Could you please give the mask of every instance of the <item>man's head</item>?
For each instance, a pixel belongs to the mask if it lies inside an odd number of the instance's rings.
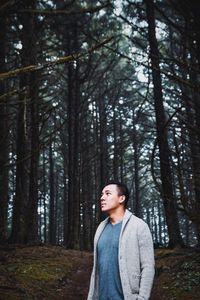
[[[100,200],[101,200],[101,210],[105,212],[108,212],[112,210],[118,209],[119,207],[126,208],[129,197],[129,191],[126,185],[122,183],[113,181],[106,184],[103,189],[102,192]]]

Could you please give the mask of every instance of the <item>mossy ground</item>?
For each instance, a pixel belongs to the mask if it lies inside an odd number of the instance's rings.
[[[85,296],[89,282],[89,277],[88,275],[91,271],[91,264],[87,263],[89,258],[92,262],[92,254],[80,252],[79,251],[67,250],[61,247],[43,246],[35,246],[33,247],[11,247],[1,250],[0,255],[0,300],[43,299],[64,299],[68,300],[73,299],[85,299]],[[81,282],[76,282],[82,273],[84,283],[88,285],[85,287],[81,286]],[[87,271],[87,264],[89,269]]]
[[[30,246],[24,247],[10,246],[0,248],[0,300],[33,300],[41,300],[45,299],[52,300],[86,300],[88,289],[92,265],[92,253],[83,252],[71,250],[66,250],[65,248],[56,246]],[[161,249],[155,251],[156,257],[156,275],[152,293],[151,300],[200,300],[200,253],[190,250],[177,250]]]
[[[200,300],[200,253],[193,250],[171,250],[164,249],[160,250],[156,250],[156,274],[151,300]]]

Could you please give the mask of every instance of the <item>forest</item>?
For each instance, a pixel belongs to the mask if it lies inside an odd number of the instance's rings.
[[[94,233],[102,217],[99,206],[99,202],[102,186],[111,180],[124,182],[130,189],[131,195],[128,209],[148,223],[152,233],[155,246],[172,248],[181,247],[198,247],[200,243],[200,32],[200,8],[197,1],[157,0],[95,0],[91,1],[67,0],[2,0],[0,4],[0,219],[0,244],[14,244],[31,245],[41,243],[53,245],[61,245],[69,249],[80,250],[92,250]]]

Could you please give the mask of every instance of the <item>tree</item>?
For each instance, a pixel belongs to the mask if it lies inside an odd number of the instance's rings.
[[[2,96],[0,99],[0,244],[5,242],[7,239],[7,224],[8,202],[8,166],[7,168],[8,162],[8,143],[9,139],[8,130],[8,123],[7,116],[8,110],[6,92],[6,81],[0,81],[0,92]],[[1,28],[0,37],[0,72],[6,72],[6,35],[7,29],[6,22],[6,18],[4,14],[4,11],[0,11],[0,24]]]
[[[154,89],[154,101],[156,117],[157,138],[159,149],[160,165],[160,169],[162,189],[162,195],[164,203],[167,224],[168,228],[169,238],[169,247],[183,246],[183,242],[181,237],[180,232],[177,213],[174,194],[173,192],[172,177],[170,163],[170,151],[168,142],[165,113],[163,103],[163,99],[161,77],[159,63],[159,54],[157,42],[155,32],[155,25],[154,4],[153,0],[149,1],[145,1],[146,7],[146,11],[148,23],[148,31],[150,50],[150,56],[152,67],[152,73]]]
[[[13,242],[19,243],[32,242],[38,240],[37,207],[38,203],[37,172],[39,155],[38,126],[38,121],[37,82],[36,73],[32,74],[22,74],[20,78],[19,87],[22,92],[19,95],[17,130],[16,153],[17,158],[16,169],[16,189],[13,207],[13,211],[12,230],[10,240]],[[19,20],[23,27],[21,37],[22,46],[21,65],[24,66],[30,65],[35,63],[36,56],[35,51],[35,43],[36,39],[35,32],[35,18],[23,13],[22,15],[19,15]],[[31,0],[26,3],[26,8],[34,8],[35,0]],[[28,99],[31,99],[31,107],[29,110]],[[27,171],[30,165],[30,180]],[[31,160],[29,160],[29,155],[31,156]],[[31,123],[31,127],[29,126],[29,122]]]

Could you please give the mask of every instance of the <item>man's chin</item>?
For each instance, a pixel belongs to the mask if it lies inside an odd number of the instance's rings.
[[[101,207],[101,211],[104,212],[108,211],[107,210],[107,208],[105,207]]]

